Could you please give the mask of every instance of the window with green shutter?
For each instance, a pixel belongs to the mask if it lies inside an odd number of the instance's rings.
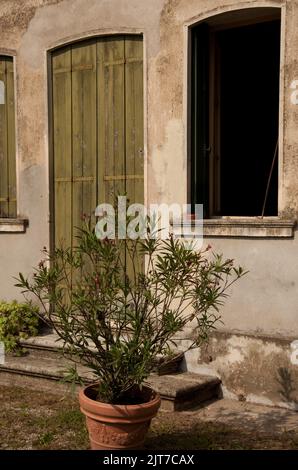
[[[13,61],[12,57],[0,56],[0,217],[5,218],[16,217],[16,163],[15,140],[15,112],[14,89],[14,82]]]

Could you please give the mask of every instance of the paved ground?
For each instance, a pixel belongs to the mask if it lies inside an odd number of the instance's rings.
[[[248,431],[258,430],[259,432],[277,434],[284,432],[294,431],[298,431],[298,412],[288,410],[279,408],[257,405],[251,403],[235,401],[235,400],[222,399],[211,404],[192,413],[197,416],[200,420],[211,422],[223,423],[235,427],[239,427]]]

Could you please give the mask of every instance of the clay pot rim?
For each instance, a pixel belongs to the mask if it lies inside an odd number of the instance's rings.
[[[83,400],[87,404],[93,405],[97,403],[103,408],[110,409],[112,407],[116,409],[127,408],[134,410],[138,410],[143,409],[150,408],[156,404],[160,403],[160,397],[158,393],[148,385],[144,385],[143,388],[145,388],[153,393],[153,398],[148,401],[143,403],[135,404],[119,404],[107,403],[99,401],[90,398],[85,394],[86,390],[91,388],[97,385],[99,383],[95,382],[84,387],[80,389],[79,394],[80,401]]]

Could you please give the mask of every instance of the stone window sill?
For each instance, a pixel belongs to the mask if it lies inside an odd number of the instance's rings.
[[[28,221],[27,219],[15,218],[0,218],[0,233],[25,233],[28,225]]]
[[[244,218],[222,217],[224,218],[210,219],[205,219],[203,222],[203,233],[204,237],[215,237],[262,238],[293,238],[296,221],[280,219],[278,217],[274,218]],[[195,222],[190,220],[184,226],[183,236],[186,238],[195,236],[192,233],[192,228]],[[180,226],[173,221],[173,233],[178,236],[182,234]]]

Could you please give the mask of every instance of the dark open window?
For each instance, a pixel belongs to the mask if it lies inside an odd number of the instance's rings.
[[[280,14],[278,9],[254,9],[249,11],[231,15],[220,15],[193,28],[191,34],[191,161],[190,169],[191,192],[191,203],[204,203],[204,217],[237,216],[274,216],[278,214],[278,157],[279,89],[280,61]]]

